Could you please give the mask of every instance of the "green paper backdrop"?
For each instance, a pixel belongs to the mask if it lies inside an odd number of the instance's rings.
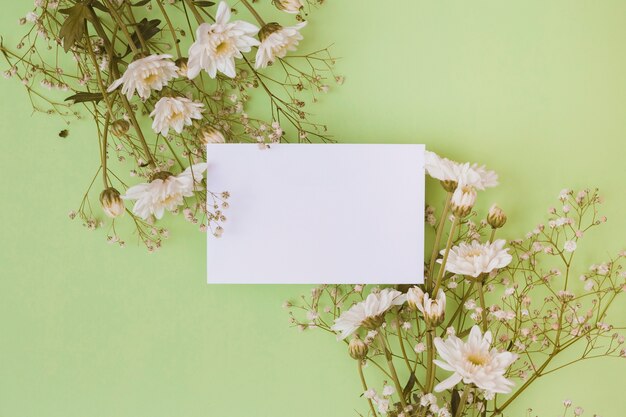
[[[352,416],[365,411],[353,362],[347,358],[344,345],[325,335],[291,329],[281,302],[309,291],[309,286],[208,286],[205,282],[205,236],[177,218],[164,250],[152,255],[131,243],[123,249],[106,244],[104,231],[88,232],[66,215],[77,206],[98,162],[94,127],[87,121],[71,124],[67,140],[56,135],[65,125],[58,119],[32,113],[27,95],[17,80],[2,80],[0,169],[2,238],[0,245],[0,416],[15,417],[167,417],[232,416],[285,417]],[[341,57],[336,70],[347,77],[345,85],[323,96],[313,110],[341,143],[426,143],[429,148],[456,159],[483,162],[500,173],[501,187],[481,193],[481,208],[498,201],[511,218],[504,235],[516,238],[542,220],[562,188],[600,187],[607,201],[603,209],[610,221],[580,245],[587,263],[599,262],[626,246],[625,138],[626,134],[626,2],[621,0],[587,1],[412,1],[331,1],[310,15],[310,24],[304,31],[303,51],[334,43],[334,54]],[[542,416],[557,415],[565,398],[605,417],[624,415],[625,361],[612,359],[585,362],[544,378],[522,396],[511,416],[525,416],[528,406]],[[16,21],[31,8],[32,0],[3,2],[0,26],[6,45],[15,45],[21,32]],[[622,301],[612,318],[623,326],[626,307]],[[293,22],[293,16],[279,15],[284,23]]]

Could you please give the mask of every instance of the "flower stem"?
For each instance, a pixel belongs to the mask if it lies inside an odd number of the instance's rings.
[[[425,393],[431,393],[433,389],[435,377],[435,367],[434,363],[435,355],[435,349],[433,341],[433,337],[434,329],[430,328],[426,330],[427,354],[427,367]]]
[[[247,8],[261,26],[261,27],[265,26],[265,22],[253,7],[247,0],[241,0],[242,4]]]
[[[439,250],[439,246],[443,232],[443,230],[450,207],[452,192],[448,192],[446,198],[445,204],[442,213],[439,223],[437,226],[435,241],[434,243],[429,266],[429,274],[432,276],[436,262]],[[432,288],[433,283],[431,278],[430,283],[430,288]]]
[[[198,24],[200,24],[204,23],[204,20],[200,14],[196,7],[191,0],[185,0],[185,2],[189,7],[193,14]]]
[[[357,360],[359,374],[364,391],[364,392],[368,391],[368,387],[363,373],[363,365],[362,360]],[[371,411],[373,416],[376,416],[377,414],[374,407],[371,399],[367,398],[370,408]]]
[[[387,362],[391,375],[393,381],[401,403],[404,409],[407,405],[404,397],[402,385],[401,385],[393,362],[393,358],[391,353],[387,347],[386,343],[381,332],[379,330],[378,336],[386,358]]]
[[[484,334],[488,330],[487,325],[488,325],[487,320],[487,311],[485,299],[484,294],[484,287],[483,283],[484,277],[479,275],[477,285],[478,283],[478,292],[482,311],[481,312],[481,327]]]
[[[458,409],[456,410],[455,417],[459,417],[462,416],[467,402],[467,399],[469,395],[471,390],[471,386],[469,385],[465,385],[463,392],[460,399]]]
[[[435,286],[431,294],[431,296],[435,297],[440,287],[443,276],[445,272],[445,268],[450,250],[452,246],[454,239],[454,234],[458,225],[460,221],[456,216],[451,226],[446,246],[443,257],[442,262],[439,269]]]
[[[176,34],[176,31],[167,13],[165,8],[160,1],[157,1],[157,4],[161,11],[166,21],[166,23],[172,35],[177,53],[177,57],[180,58],[182,57],[181,50],[180,51],[179,41]]]

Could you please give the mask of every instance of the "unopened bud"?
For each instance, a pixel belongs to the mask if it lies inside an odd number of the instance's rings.
[[[279,23],[275,22],[271,22],[266,24],[260,29],[258,36],[262,43],[267,37],[273,33],[282,29],[282,27]]]
[[[130,127],[130,123],[127,121],[123,119],[118,119],[111,123],[110,128],[110,130],[115,136],[120,137],[124,136],[128,131]]]
[[[475,203],[476,199],[476,190],[471,186],[462,186],[457,188],[454,192],[452,196],[451,202],[452,208],[452,212],[454,216],[460,219],[465,217],[469,215]]]
[[[356,360],[363,360],[367,355],[368,351],[368,347],[358,336],[354,336],[349,343],[348,350],[351,357]]]
[[[161,171],[154,173],[150,178],[150,182],[152,182],[156,180],[160,180],[164,181],[168,178],[173,175],[173,174],[167,171]]]
[[[299,13],[303,6],[302,2],[299,0],[274,0],[273,3],[278,9],[287,13],[295,14]]]
[[[409,307],[413,310],[418,310],[420,305],[422,305],[424,297],[424,293],[422,289],[416,286],[410,288],[407,292],[407,303]]]
[[[188,58],[181,57],[176,60],[175,63],[177,70],[178,75],[182,77],[186,77],[187,76],[188,66]]]
[[[500,228],[507,222],[507,217],[502,209],[497,206],[498,205],[493,205],[490,209],[488,213],[487,220],[488,224],[494,229]]]
[[[204,144],[210,144],[225,143],[225,139],[222,133],[218,130],[214,128],[209,126],[205,126],[200,130],[199,137],[200,141]]]
[[[108,217],[115,218],[120,216],[124,213],[125,209],[124,203],[120,195],[119,191],[114,188],[110,187],[102,191],[100,195],[100,200],[101,206],[103,210]]]
[[[458,185],[459,184],[455,181],[451,180],[445,180],[440,182],[445,191],[449,192],[453,192],[457,189]]]

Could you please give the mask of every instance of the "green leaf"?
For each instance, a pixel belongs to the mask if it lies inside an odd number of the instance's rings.
[[[83,37],[85,30],[85,22],[88,20],[92,20],[91,12],[88,6],[84,3],[78,3],[70,8],[59,10],[60,13],[68,15],[60,29],[59,36],[62,39],[65,52],[68,52],[71,47],[79,40]]]
[[[210,1],[194,1],[192,2],[195,6],[204,7],[209,7],[215,5],[215,3]]]
[[[132,3],[131,6],[137,7],[145,5],[151,2],[151,0],[142,0],[135,3]]]
[[[141,44],[137,32],[139,32],[142,36],[142,37],[146,42],[160,32],[159,26],[161,21],[157,19],[153,19],[148,21],[145,17],[136,25],[137,29],[131,36],[132,41],[137,49],[141,49]],[[132,49],[130,45],[129,45],[126,52],[126,56],[130,53]]]
[[[95,101],[97,105],[97,103],[103,99],[102,93],[79,92],[67,98],[63,101],[72,101],[75,103]]]

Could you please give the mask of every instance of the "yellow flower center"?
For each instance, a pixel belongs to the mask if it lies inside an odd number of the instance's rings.
[[[170,121],[173,122],[177,121],[181,119],[184,119],[184,114],[180,112],[173,112],[169,117]]]
[[[154,82],[159,78],[158,74],[153,73],[144,78],[144,82],[150,84]]]
[[[480,354],[472,353],[471,353],[467,355],[466,359],[471,363],[476,366],[482,366],[486,364],[488,360],[488,358]]]
[[[468,251],[466,254],[467,257],[476,257],[481,255],[482,253],[483,252],[479,249],[475,249]]]
[[[227,52],[229,49],[229,43],[226,41],[224,41],[222,42],[216,46],[216,54],[220,55]]]

